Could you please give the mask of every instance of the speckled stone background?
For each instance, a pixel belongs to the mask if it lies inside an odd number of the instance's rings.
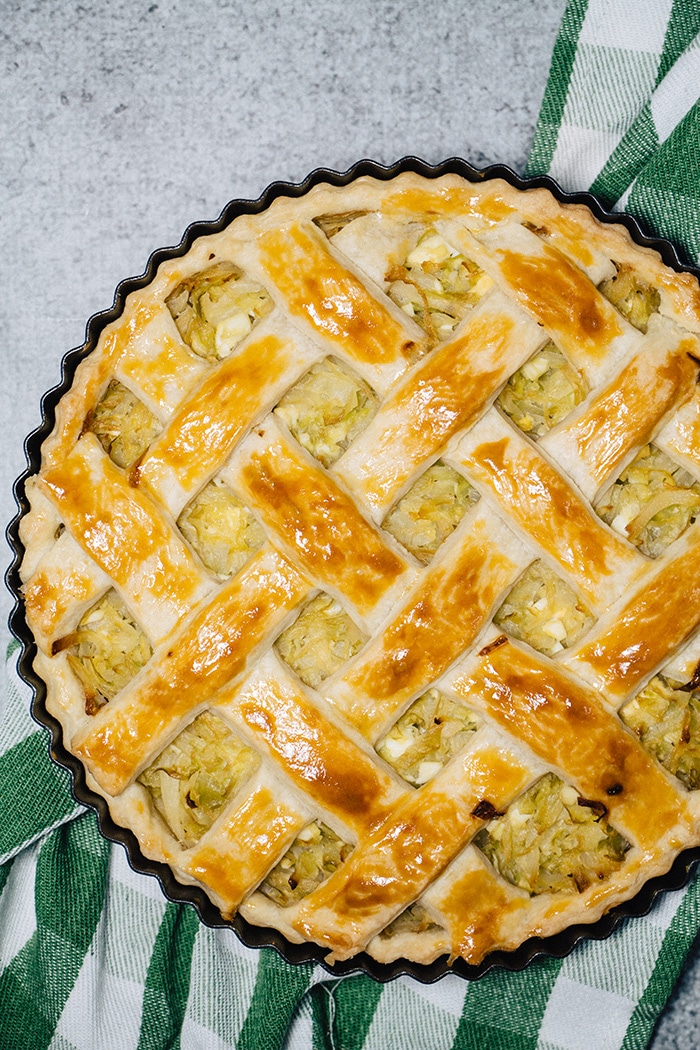
[[[40,423],[40,394],[59,381],[61,355],[82,342],[88,316],[110,306],[118,280],[142,272],[152,249],[177,242],[190,221],[215,218],[229,198],[258,196],[271,180],[300,180],[317,165],[343,170],[364,156],[388,164],[409,153],[433,162],[459,154],[478,166],[501,161],[522,172],[534,131],[564,0],[403,0],[283,0],[113,1],[109,3],[0,0],[0,59],[3,77],[0,112],[0,174],[2,189],[0,273],[0,350],[4,365],[0,396],[3,427],[0,498],[5,523],[15,514],[10,484],[24,468],[23,438]],[[651,1042],[652,1050],[691,1050],[700,1046],[697,1003],[700,998],[700,947],[697,943],[691,962]],[[5,624],[11,600],[3,591],[0,625]]]

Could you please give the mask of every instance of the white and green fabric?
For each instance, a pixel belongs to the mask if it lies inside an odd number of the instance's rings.
[[[550,174],[567,191],[591,190],[609,209],[624,210],[638,218],[646,233],[664,236],[675,242],[685,262],[700,262],[700,3],[690,0],[569,0],[553,53],[550,75],[527,168],[526,175]]]
[[[360,974],[333,980],[321,967],[287,965],[271,950],[246,950],[230,930],[203,927],[191,906],[167,903],[154,879],[131,872],[121,847],[108,844],[100,835],[93,814],[77,806],[70,795],[68,776],[49,761],[47,735],[29,717],[30,691],[17,679],[13,644],[8,655],[6,693],[0,711],[0,1050],[279,1050],[592,1050],[638,1050],[645,1047],[700,926],[700,879],[678,892],[663,895],[648,916],[624,922],[608,940],[583,942],[566,960],[537,959],[521,974],[495,969],[475,983],[451,975],[428,987],[405,977],[383,986]],[[569,190],[594,189],[608,206],[626,207],[648,231],[672,237],[690,263],[700,256],[700,5],[691,0],[570,0],[554,51],[551,72],[527,174],[551,174]]]

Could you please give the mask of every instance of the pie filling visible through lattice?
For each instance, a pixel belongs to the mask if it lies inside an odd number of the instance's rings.
[[[260,215],[239,215],[223,233],[198,238],[185,256],[163,263],[148,288],[130,293],[122,316],[106,328],[59,404],[39,473],[26,484],[32,508],[22,521],[24,596],[50,712],[62,723],[65,746],[84,763],[89,787],[106,798],[115,822],[134,830],[145,856],[168,863],[181,883],[201,885],[221,911],[323,946],[332,962],[366,949],[378,961],[459,957],[477,964],[488,952],[596,919],[668,868],[679,851],[700,841],[700,481],[700,289],[692,275],[674,273],[619,226],[599,223],[584,206],[560,205],[547,191],[404,174],[386,183],[362,177],[344,188],[319,185],[299,199],[279,198]]]

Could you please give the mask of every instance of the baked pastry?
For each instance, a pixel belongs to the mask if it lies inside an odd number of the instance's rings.
[[[405,173],[387,182],[362,177],[344,187],[318,185],[300,198],[279,197],[261,214],[240,214],[224,231],[197,239],[184,256],[163,262],[149,285],[128,295],[122,315],[106,327],[60,402],[39,471],[25,486],[32,507],[22,522],[24,599],[51,714],[61,722],[65,747],[84,764],[88,787],[107,801],[114,822],[134,830],[144,856],[166,863],[183,884],[202,886],[221,912],[320,946],[332,963],[365,950],[379,962],[460,957],[475,965],[491,951],[599,918],[700,841],[700,523],[700,290],[693,275],[674,272],[618,225],[602,224],[582,205],[562,205],[546,190]]]

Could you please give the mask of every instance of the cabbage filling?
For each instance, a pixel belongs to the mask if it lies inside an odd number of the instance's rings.
[[[221,577],[226,577],[236,573],[265,542],[265,532],[248,509],[219,478],[208,484],[192,502],[182,512],[176,524],[209,570]]]
[[[393,301],[425,330],[431,347],[450,337],[457,324],[492,285],[492,279],[482,271],[480,267],[448,244],[434,228],[428,228],[401,265],[392,266],[384,279],[389,283],[388,294]]]
[[[651,444],[644,446],[598,503],[596,509],[599,516],[616,531],[624,536],[650,558],[658,557],[696,520],[700,506],[700,485],[689,472],[679,466],[656,446]]]
[[[339,868],[352,852],[353,847],[343,841],[323,822],[315,821],[302,830],[285,854],[257,889],[281,907],[288,907],[306,897]]]
[[[237,738],[220,718],[207,711],[200,715],[169,744],[158,757],[137,779],[149,790],[156,809],[179,842],[187,848],[193,846],[212,825],[235,792],[252,774],[259,764],[259,755]]]
[[[368,212],[360,210],[351,212],[337,213],[330,213],[318,216],[313,219],[314,224],[322,231],[327,238],[331,239],[345,227],[355,220],[368,214]]]
[[[431,688],[415,701],[398,720],[377,748],[378,754],[405,780],[415,786],[420,786],[436,775],[452,757],[462,750],[477,727],[473,713],[463,704]]]
[[[603,804],[582,799],[574,788],[564,783],[552,773],[547,773],[508,807],[506,813],[493,820],[477,834],[473,840],[505,879],[532,895],[549,892],[562,893],[582,892],[590,885],[609,876],[619,869],[631,844],[605,820],[607,810]]]
[[[575,643],[594,624],[594,617],[569,585],[548,567],[543,561],[537,560],[530,565],[518,580],[494,616],[494,623],[515,638],[525,642],[541,653],[552,656]]]
[[[659,311],[660,297],[658,290],[643,282],[629,265],[615,264],[617,272],[612,278],[601,283],[599,288],[602,293],[623,315],[633,326],[642,332],[646,332],[651,315]]]
[[[328,677],[334,673],[358,652],[365,640],[358,627],[336,599],[327,594],[323,593],[313,599],[302,611],[298,617],[276,640],[275,647],[282,658],[306,685],[316,688]]]
[[[166,299],[166,304],[182,338],[194,353],[208,361],[213,362],[227,357],[233,350],[251,331],[255,323],[272,310],[273,302],[263,287],[245,275],[239,268],[228,262],[221,262],[184,280]]]
[[[161,423],[137,396],[116,379],[112,378],[102,399],[86,419],[85,428],[95,434],[114,463],[123,468],[129,468],[140,458],[161,430]]]
[[[656,675],[641,692],[622,708],[620,715],[625,724],[638,736],[643,747],[658,759],[660,763],[690,790],[697,790],[700,786],[700,694],[685,687],[680,683],[667,679],[662,675]]]
[[[587,387],[582,377],[553,343],[549,343],[512,375],[497,399],[497,403],[507,416],[524,432],[534,439],[540,438],[572,412],[574,408],[584,400],[587,394]]]
[[[114,590],[110,591],[85,613],[74,632],[53,644],[54,654],[66,649],[68,662],[83,686],[85,694],[85,710],[88,715],[93,715],[124,688],[151,658],[152,650],[146,636],[130,614],[126,606]]]
[[[311,368],[282,398],[274,410],[300,444],[326,467],[330,467],[338,459],[353,440],[364,430],[376,411],[378,400],[376,394],[367,383],[332,358],[327,358]]]
[[[435,464],[428,468],[390,512],[383,523],[383,527],[423,564],[428,563],[446,538],[454,531],[469,507],[478,501],[479,495],[464,477],[439,459]]]
[[[415,902],[397,916],[381,933],[382,938],[388,938],[402,934],[419,934],[429,931],[435,931],[443,929],[430,916],[424,907],[419,902]]]

